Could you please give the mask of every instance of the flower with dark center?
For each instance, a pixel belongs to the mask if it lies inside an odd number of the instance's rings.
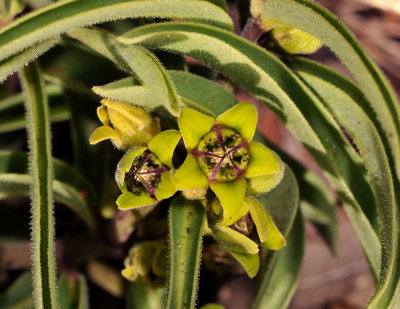
[[[129,149],[118,164],[116,175],[116,180],[123,193],[117,200],[117,204],[120,209],[129,209],[153,204],[169,197],[173,195],[177,190],[172,177],[172,159],[173,153],[177,144],[181,138],[179,131],[175,130],[168,130],[160,133],[151,139],[147,147],[135,148]]]
[[[251,104],[243,102],[236,105],[215,119],[211,117],[189,108],[183,109],[178,119],[178,123],[188,154],[183,164],[173,176],[178,189],[183,191],[184,195],[196,196],[200,199],[204,197],[208,186],[214,192],[222,204],[224,212],[224,221],[226,225],[233,224],[245,214],[241,210],[246,190],[251,194],[256,194],[270,190],[279,183],[283,175],[283,164],[275,153],[260,143],[252,141],[256,128],[258,116],[257,109]],[[197,192],[203,192],[202,196]]]

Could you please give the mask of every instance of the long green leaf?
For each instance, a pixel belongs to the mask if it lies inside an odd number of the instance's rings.
[[[74,278],[64,275],[60,277],[59,284],[60,304],[60,308],[65,309],[89,309],[88,289],[86,279],[81,273],[78,278]]]
[[[195,307],[196,294],[200,264],[201,244],[205,219],[205,212],[204,208],[199,201],[191,201],[187,200],[182,197],[179,197],[173,201],[170,207],[169,221],[170,235],[170,261],[166,308],[170,309],[191,308]]]
[[[31,283],[32,281],[32,277],[30,273],[24,273],[16,279],[16,280],[7,290],[0,294],[0,308],[5,309],[25,309],[32,308],[33,303],[32,294],[32,287]]]
[[[297,181],[295,175],[288,166],[285,166],[285,172],[284,177],[278,186],[271,191],[263,194],[257,198],[270,213],[274,221],[277,225],[280,231],[285,238],[287,237],[291,229],[297,213],[299,204],[299,190]],[[269,286],[273,269],[277,259],[279,251],[268,250],[265,255],[259,275],[260,280],[255,299],[253,303],[254,308],[263,308],[259,306],[264,303],[265,295],[270,288]],[[296,282],[291,283],[296,285]]]
[[[132,74],[135,75],[144,87],[136,87],[140,92],[130,99],[135,101],[137,105],[143,104],[145,102],[154,108],[158,106],[164,106],[171,114],[175,116],[179,115],[180,107],[180,101],[173,84],[167,72],[156,57],[153,54],[142,48],[137,46],[127,46],[120,43],[114,35],[101,29],[79,29],[68,32],[68,35],[78,40],[113,61]]]
[[[127,44],[139,44],[152,48],[157,48],[188,55],[209,64],[246,88],[268,105],[282,120],[292,132],[307,148],[322,168],[343,201],[350,203],[349,214],[358,233],[364,233],[372,242],[362,244],[375,276],[379,273],[380,263],[380,245],[377,235],[364,213],[363,209],[371,209],[375,207],[373,194],[359,156],[341,133],[340,127],[318,99],[275,57],[261,48],[230,33],[213,27],[187,23],[166,23],[155,24],[137,28],[121,37],[121,41]]]
[[[258,291],[256,300],[253,304],[253,309],[259,308],[278,309],[283,309],[288,307],[293,296],[298,283],[303,257],[305,242],[305,236],[304,223],[300,211],[298,211],[293,227],[287,239],[287,246],[277,253],[277,257],[269,279],[264,287],[266,289]]]
[[[314,2],[309,0],[268,0],[263,7],[262,17],[266,19],[284,22],[284,23],[303,30],[315,36],[327,45],[340,59],[348,68],[363,90],[368,102],[373,108],[384,130],[396,168],[397,175],[400,180],[400,109],[394,92],[381,71],[377,66],[370,58],[354,36],[338,19],[323,8]]]
[[[0,63],[0,83],[5,80],[8,76],[22,68],[26,64],[34,60],[57,44],[59,40],[59,37],[55,38],[52,38],[36,44],[33,46],[28,48],[20,53],[16,55],[10,56],[9,58],[5,59],[1,57],[3,59]]]
[[[32,63],[21,71],[21,80],[26,99],[27,127],[30,152],[29,163],[31,178],[32,228],[33,266],[33,289],[35,304],[35,308],[58,308],[58,300],[56,278],[55,248],[54,241],[55,235],[54,226],[52,181],[53,173],[50,140],[51,142],[50,126],[48,116],[48,112],[47,99],[44,92],[44,87],[40,69],[36,63]]]
[[[299,71],[297,72],[305,81],[322,99],[330,111],[343,126],[352,139],[364,160],[364,163],[369,173],[371,183],[374,187],[375,196],[381,228],[382,253],[383,257],[381,269],[380,286],[375,297],[374,297],[370,306],[379,306],[375,308],[390,307],[397,297],[395,290],[400,278],[400,264],[398,260],[400,241],[399,229],[397,220],[398,216],[395,198],[394,186],[388,159],[377,131],[371,121],[354,101],[343,91],[312,74]],[[361,240],[365,235],[358,235]],[[363,240],[367,242],[370,240]]]
[[[112,20],[128,18],[149,17],[175,18],[213,24],[228,29],[232,29],[232,21],[225,11],[205,1],[195,0],[190,1],[182,0],[171,0],[167,1],[161,0],[109,0],[81,1],[70,0],[66,1],[61,1],[54,4],[33,12],[17,20],[0,30],[0,60],[10,57],[39,42],[50,38],[72,29],[84,26]]]

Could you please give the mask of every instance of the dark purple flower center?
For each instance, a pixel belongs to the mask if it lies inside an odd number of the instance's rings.
[[[151,197],[155,198],[155,190],[161,179],[161,176],[164,172],[169,170],[169,168],[163,165],[154,153],[150,152],[150,150],[146,150],[135,158],[129,171],[125,175],[125,182],[127,190],[138,196],[147,194],[149,193]]]
[[[238,232],[246,236],[250,236],[253,230],[254,224],[248,212],[247,214],[233,224],[229,226],[229,227]]]
[[[247,141],[242,138],[240,134],[233,130],[216,124],[210,131],[202,137],[197,146],[192,152],[197,161],[202,172],[206,175],[209,182],[229,182],[243,177],[248,165],[250,156],[249,153]]]

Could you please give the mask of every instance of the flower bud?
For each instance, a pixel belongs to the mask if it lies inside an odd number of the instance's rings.
[[[120,272],[124,277],[130,281],[154,287],[161,286],[165,283],[166,277],[167,253],[168,249],[165,243],[161,241],[145,241],[135,245],[130,249],[129,253],[124,262],[125,268]]]
[[[119,149],[124,150],[136,145],[146,145],[154,135],[160,132],[159,122],[151,117],[146,111],[141,108],[122,102],[103,99],[101,102],[102,105],[97,109],[98,116],[103,125],[95,130],[89,139],[91,144],[95,144],[103,140],[108,139]]]
[[[323,46],[322,42],[317,38],[306,32],[299,29],[287,26],[272,28],[272,35],[275,40],[280,47],[287,52],[291,54],[309,54],[313,53]]]

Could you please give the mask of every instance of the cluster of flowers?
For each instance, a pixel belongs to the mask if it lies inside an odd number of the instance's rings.
[[[281,181],[284,173],[283,164],[275,153],[260,143],[252,141],[256,128],[258,116],[257,109],[249,103],[239,103],[215,119],[198,111],[188,108],[183,108],[178,119],[179,130],[167,130],[160,132],[159,124],[141,109],[124,103],[104,99],[98,111],[98,115],[104,126],[97,129],[91,136],[91,144],[106,139],[111,139],[115,146],[127,151],[117,166],[116,180],[122,192],[116,202],[120,210],[125,210],[155,204],[172,196],[179,190],[188,199],[197,199],[201,201],[207,212],[209,230],[220,245],[242,264],[250,277],[254,277],[258,270],[260,262],[258,252],[260,246],[276,250],[281,249],[286,243],[268,212],[257,200],[254,196],[272,189]],[[175,169],[172,159],[176,148],[182,137],[188,154],[180,168]]]

